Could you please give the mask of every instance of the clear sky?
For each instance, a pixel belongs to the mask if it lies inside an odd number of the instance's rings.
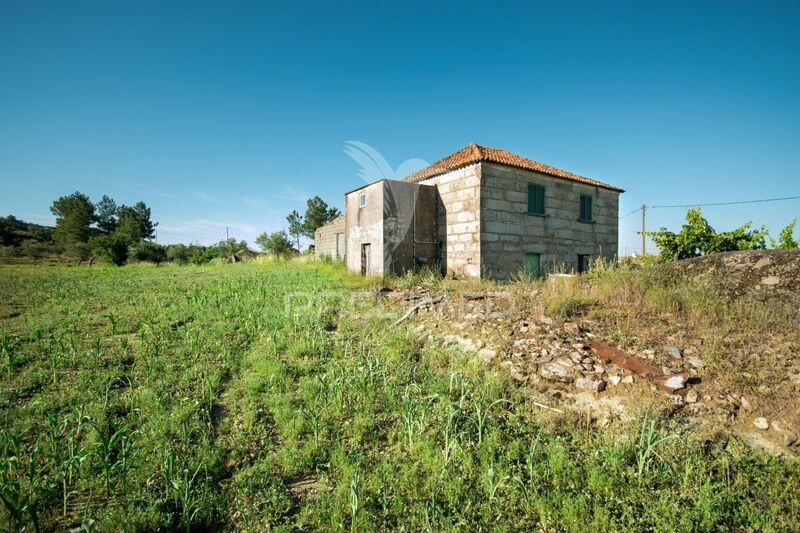
[[[0,10],[0,214],[50,224],[49,204],[58,196],[79,190],[96,199],[107,193],[121,203],[147,202],[159,223],[158,242],[218,241],[229,226],[231,236],[252,241],[259,232],[282,229],[289,209],[303,210],[306,197],[316,194],[341,208],[344,192],[361,184],[359,165],[343,152],[345,141],[360,141],[376,148],[395,168],[410,157],[433,161],[472,142],[497,147],[622,187],[621,215],[641,205],[700,203],[800,195],[800,2],[647,2],[435,3],[185,2],[49,2],[2,0]],[[800,200],[704,209],[713,226],[726,230],[747,220],[767,225],[774,233],[800,214]],[[620,252],[627,253],[639,246],[638,214],[620,221]],[[679,227],[685,209],[648,210],[648,226]]]

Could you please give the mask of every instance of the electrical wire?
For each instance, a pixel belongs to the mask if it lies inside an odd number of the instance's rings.
[[[648,208],[652,209],[657,208],[683,208],[700,207],[717,206],[734,205],[780,201],[800,199],[800,196],[789,196],[791,197],[772,198],[766,199],[725,202],[688,204],[676,205],[647,205],[636,209],[626,214],[619,217],[620,220],[625,218],[640,211],[644,208]]]

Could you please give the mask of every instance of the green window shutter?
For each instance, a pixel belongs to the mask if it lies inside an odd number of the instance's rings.
[[[537,214],[541,215],[545,213],[544,206],[544,195],[545,189],[543,186],[535,184],[528,184],[528,214]]]
[[[580,195],[580,220],[585,221],[592,221],[592,197],[589,195]]]

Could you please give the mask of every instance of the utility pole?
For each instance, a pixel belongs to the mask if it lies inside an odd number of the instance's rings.
[[[225,230],[226,228],[226,240],[230,239],[229,238],[229,229],[226,225]]]
[[[646,248],[645,244],[646,238],[645,234],[646,222],[646,205],[643,204],[641,208],[642,214],[642,225],[641,229],[642,249],[642,256],[645,257],[646,255]]]

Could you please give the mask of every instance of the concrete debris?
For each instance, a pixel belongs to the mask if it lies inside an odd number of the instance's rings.
[[[699,396],[696,390],[690,390],[686,393],[685,398],[685,402],[689,404],[693,404],[698,402]]]
[[[685,388],[686,384],[687,376],[682,374],[678,374],[669,376],[668,375],[655,377],[650,381],[660,389],[666,392],[673,392]]]
[[[576,388],[593,392],[602,392],[606,387],[606,382],[602,380],[586,377],[582,377],[575,380],[575,384]]]
[[[664,347],[664,351],[670,359],[674,360],[678,360],[682,359],[683,355],[680,349],[676,347],[672,346]]]
[[[562,365],[555,363],[547,363],[540,366],[539,373],[541,377],[548,380],[566,383],[571,383],[575,380],[568,370]]]
[[[621,376],[617,375],[614,375],[609,377],[609,383],[610,383],[615,386],[620,384],[621,380],[622,380]]]
[[[766,418],[762,417],[757,417],[759,418],[754,419],[753,424],[755,427],[761,430],[765,430],[769,429],[769,422]]]
[[[696,368],[701,368],[705,365],[704,364],[702,360],[696,357],[692,356],[688,357],[687,356],[685,360],[691,367]]]

